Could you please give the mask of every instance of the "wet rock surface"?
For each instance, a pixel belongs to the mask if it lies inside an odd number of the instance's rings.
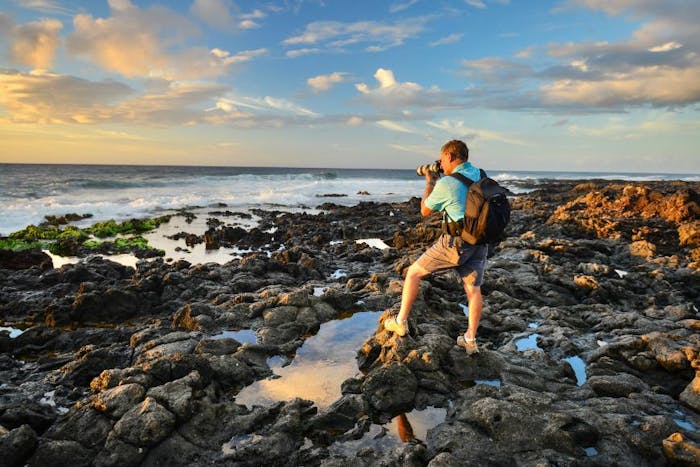
[[[513,199],[513,217],[506,240],[491,248],[484,285],[485,309],[479,336],[480,354],[469,357],[454,341],[467,327],[463,296],[455,276],[446,274],[423,281],[409,323],[411,332],[402,338],[384,331],[380,324],[399,307],[404,271],[439,234],[439,216],[420,219],[418,199],[396,204],[362,203],[351,208],[325,203],[320,214],[255,211],[261,223],[250,232],[227,228],[213,218],[206,233],[189,234],[194,241],[255,250],[226,264],[150,261],[138,262],[136,270],[97,257],[51,270],[38,260],[0,271],[0,445],[7,465],[695,465],[700,464],[700,244],[697,183],[655,182],[627,184],[604,181],[556,181]],[[368,333],[357,350],[357,375],[326,383],[340,388],[340,398],[326,407],[290,395],[277,403],[247,406],[237,401],[237,394],[254,383],[276,378],[273,361],[290,362],[320,327],[360,311],[379,311],[376,331]],[[447,414],[418,440],[404,421],[398,435],[408,441],[388,442],[387,422],[402,414],[437,407]],[[380,250],[354,240],[378,237],[392,248]],[[225,335],[222,331],[254,331],[254,342]]]

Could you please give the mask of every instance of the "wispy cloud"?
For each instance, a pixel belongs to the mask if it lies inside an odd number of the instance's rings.
[[[296,49],[287,51],[286,54],[289,58],[296,58],[301,56],[318,54],[323,52],[323,50],[318,48],[302,48],[300,49]]]
[[[381,127],[393,131],[405,133],[416,133],[416,131],[410,128],[403,124],[388,120],[380,120],[375,123]]]
[[[428,44],[432,47],[443,45],[450,44],[458,42],[462,39],[463,35],[462,33],[454,33],[447,36],[441,38]]]
[[[481,0],[465,0],[465,4],[466,3],[471,6],[477,8],[482,9],[486,8],[486,4]]]
[[[421,145],[392,144],[389,144],[388,147],[401,151],[431,157],[435,157],[436,153],[436,148],[431,146]]]
[[[521,139],[513,137],[500,132],[484,129],[480,129],[466,126],[463,121],[440,120],[436,122],[430,121],[426,124],[440,130],[453,137],[459,137],[468,140],[475,140],[496,141],[512,145],[523,146],[528,144]]]
[[[311,87],[314,92],[319,92],[326,91],[330,89],[337,84],[341,83],[345,81],[347,77],[347,73],[343,72],[332,72],[334,73],[323,75],[319,75],[308,79],[307,84]]]
[[[393,3],[389,8],[389,12],[393,14],[393,13],[397,13],[405,10],[409,8],[418,2],[418,0],[406,0],[408,1]]]
[[[372,21],[366,21],[347,23],[332,21],[313,22],[308,24],[302,34],[285,39],[282,43],[287,46],[312,45],[318,47],[340,50],[344,47],[356,45],[363,46],[366,51],[380,51],[403,44],[405,40],[415,37],[425,30],[425,25],[432,17],[419,17],[396,21],[392,23]]]
[[[62,6],[59,2],[51,0],[15,0],[15,3],[19,6],[23,8],[39,11],[45,13],[51,14],[68,15],[72,14],[72,9]]]

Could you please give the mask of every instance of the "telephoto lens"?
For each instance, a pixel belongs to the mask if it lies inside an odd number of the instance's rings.
[[[425,176],[427,173],[431,172],[435,174],[443,173],[439,160],[429,164],[419,166],[416,170],[417,175],[421,176]]]

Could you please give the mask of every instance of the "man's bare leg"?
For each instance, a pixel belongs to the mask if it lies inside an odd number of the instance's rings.
[[[430,272],[416,263],[414,263],[408,268],[402,292],[402,298],[400,311],[396,319],[401,322],[406,321],[418,294],[420,282],[422,278],[430,274]]]
[[[472,339],[476,337],[477,332],[482,314],[483,301],[480,286],[474,286],[466,281],[470,279],[465,277],[464,284],[464,288],[467,296],[469,313],[468,313],[469,327],[465,334],[465,337]]]

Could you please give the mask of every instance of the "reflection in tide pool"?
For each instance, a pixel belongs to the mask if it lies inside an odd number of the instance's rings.
[[[582,386],[586,381],[587,377],[586,373],[585,364],[581,358],[577,356],[572,356],[564,359],[571,366],[574,371],[577,381],[577,386]]]
[[[515,344],[518,351],[522,351],[534,349],[535,350],[542,351],[542,349],[538,346],[537,342],[537,338],[540,335],[535,333],[525,338],[522,338],[516,341]]]
[[[241,343],[248,343],[253,344],[257,343],[257,337],[254,331],[249,329],[244,330],[234,331],[224,331],[218,334],[211,336],[211,339],[215,339],[215,340],[228,338],[232,338]]]
[[[323,408],[328,406],[341,396],[340,387],[342,382],[357,374],[356,352],[376,329],[379,312],[358,312],[346,319],[336,320],[322,324],[317,334],[307,339],[302,347],[298,350],[294,359],[289,365],[283,367],[277,362],[270,362],[277,378],[258,381],[243,389],[236,397],[237,403],[251,407],[255,405],[265,405],[298,397],[314,401],[318,407]]]
[[[341,455],[347,457],[355,456],[359,450],[371,448],[378,452],[385,451],[399,446],[403,443],[412,442],[424,442],[430,429],[442,423],[446,419],[447,409],[442,408],[429,407],[423,410],[414,410],[407,414],[402,414],[396,417],[387,425],[372,424],[361,439],[334,443],[328,449],[332,455]]]
[[[0,331],[9,331],[9,337],[13,339],[17,337],[23,333],[24,331],[20,329],[12,327],[2,326],[0,326]]]

